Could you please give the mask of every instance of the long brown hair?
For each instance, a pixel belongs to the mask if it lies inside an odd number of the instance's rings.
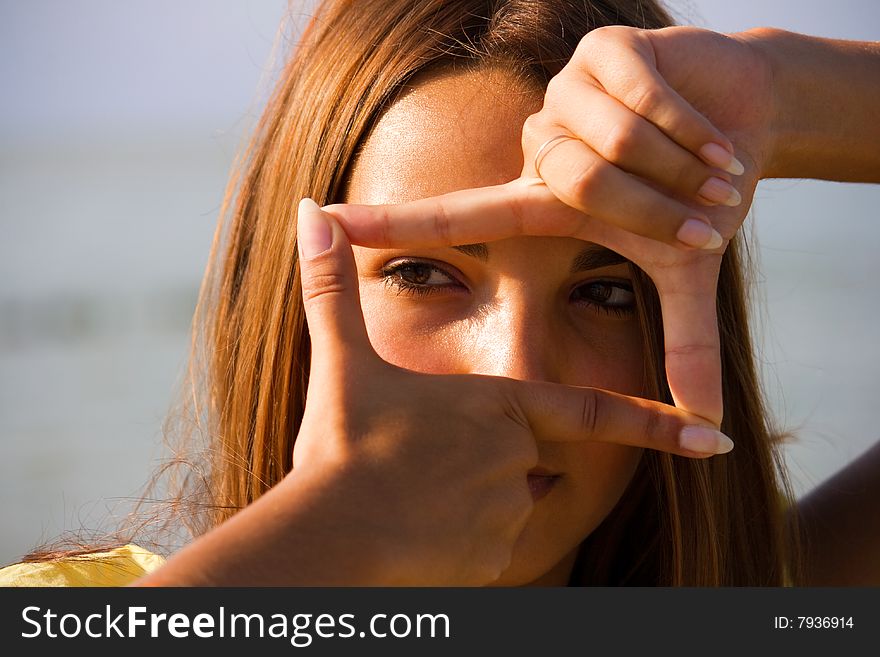
[[[296,202],[307,195],[322,204],[341,201],[348,169],[370,127],[408,81],[421,72],[452,64],[502,64],[543,88],[570,58],[581,38],[590,30],[613,23],[655,29],[673,24],[665,10],[651,0],[325,0],[286,63],[239,169],[231,180],[196,313],[192,361],[184,411],[172,431],[183,441],[172,471],[184,476],[173,482],[177,516],[195,536],[207,531],[259,497],[291,471],[293,443],[303,414],[309,369],[310,345],[301,296],[296,244]],[[583,542],[571,584],[708,585],[778,585],[799,580],[794,532],[785,520],[785,507],[792,499],[763,406],[749,334],[742,243],[731,242],[723,261],[718,300],[724,382],[725,430],[738,447],[724,458],[694,460],[646,450],[638,472],[614,512]],[[646,389],[656,398],[672,403],[663,368],[663,337],[656,291],[647,276],[635,270],[645,346]]]

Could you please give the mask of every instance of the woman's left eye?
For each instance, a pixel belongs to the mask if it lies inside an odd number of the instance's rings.
[[[428,262],[403,260],[387,264],[382,270],[382,275],[387,285],[397,288],[399,292],[413,293],[423,295],[433,293],[443,289],[464,287],[454,277],[439,267]]]
[[[571,300],[578,303],[583,303],[603,312],[612,313],[619,316],[635,313],[635,296],[631,284],[620,281],[597,280],[588,282],[577,287],[571,292]]]

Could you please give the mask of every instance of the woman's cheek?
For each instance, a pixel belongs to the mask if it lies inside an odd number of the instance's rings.
[[[460,372],[460,336],[456,334],[455,323],[449,324],[413,300],[396,298],[384,299],[362,291],[361,300],[366,327],[372,346],[381,359],[396,366],[424,373],[447,374]]]
[[[643,395],[644,369],[641,332],[638,320],[634,316],[617,318],[605,315],[603,311],[574,304],[559,308],[545,301],[549,294],[532,294],[532,298],[507,297],[507,303],[496,303],[475,307],[473,296],[436,292],[428,297],[392,289],[384,282],[364,276],[360,281],[360,295],[365,324],[374,350],[385,362],[418,372],[444,374],[478,373],[601,388],[636,396]]]
[[[571,385],[595,387],[633,396],[642,396],[644,392],[644,360],[640,329],[636,321],[622,321],[612,323],[602,331],[592,331],[590,335],[574,339],[566,351],[570,357],[568,361],[569,368],[562,382]]]

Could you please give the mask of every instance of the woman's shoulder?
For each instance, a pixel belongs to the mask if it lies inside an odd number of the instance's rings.
[[[0,587],[104,587],[125,586],[160,567],[166,561],[161,555],[155,554],[134,544],[130,544],[106,550],[72,555],[44,561],[18,563],[0,569]]]

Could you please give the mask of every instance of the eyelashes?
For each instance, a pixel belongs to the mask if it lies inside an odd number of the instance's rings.
[[[382,275],[387,287],[396,289],[399,294],[408,294],[424,296],[453,288],[458,288],[463,291],[467,289],[452,275],[440,267],[428,261],[414,260],[396,260],[382,268]]]
[[[623,281],[611,279],[601,279],[584,283],[577,286],[572,290],[570,299],[594,307],[602,311],[619,316],[632,315],[635,311],[636,305],[635,294],[630,283]]]
[[[433,261],[410,259],[398,259],[390,262],[382,268],[381,275],[386,287],[400,294],[424,297],[439,293],[460,293],[469,291],[467,286],[460,282],[457,276]],[[573,287],[568,298],[573,303],[587,307],[592,310],[620,317],[626,317],[634,314],[636,307],[635,293],[630,282],[618,279],[595,279],[584,282]]]

